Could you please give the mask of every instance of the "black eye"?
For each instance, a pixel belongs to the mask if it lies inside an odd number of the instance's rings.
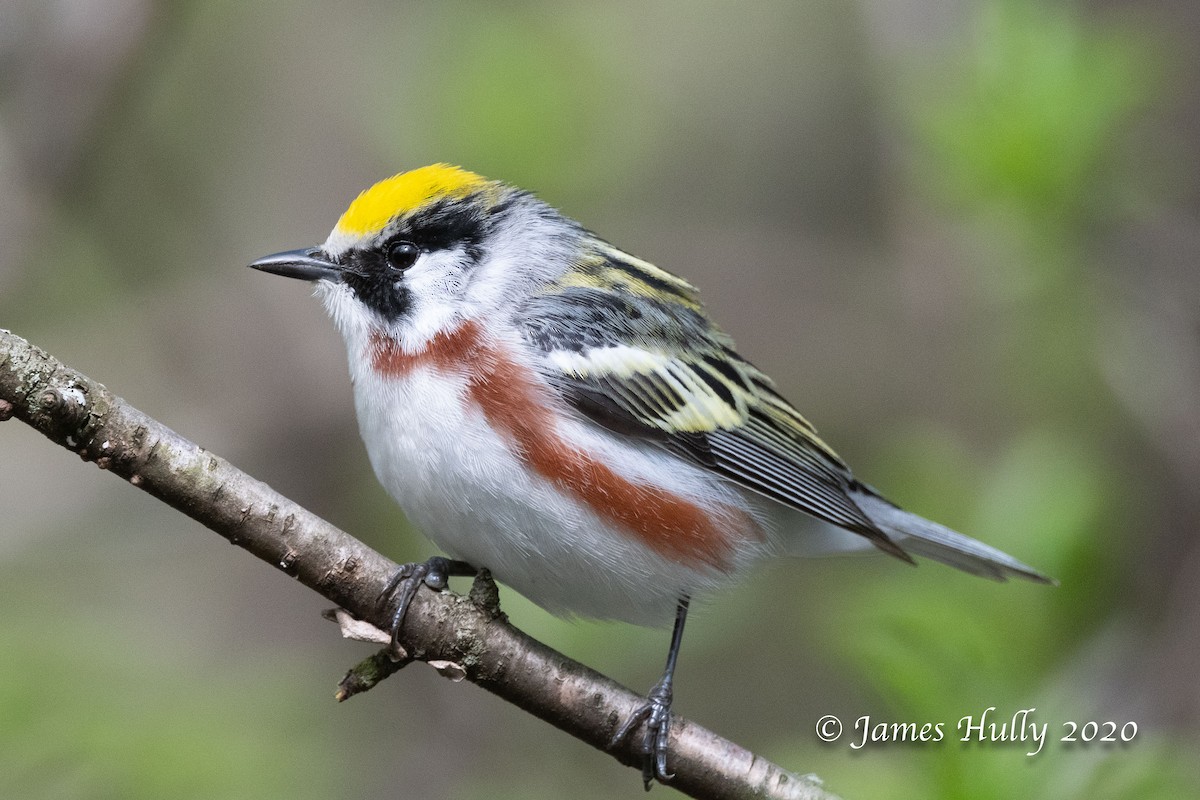
[[[406,241],[396,241],[389,246],[387,252],[387,260],[390,267],[398,271],[404,271],[410,268],[421,254],[420,248],[412,242]]]

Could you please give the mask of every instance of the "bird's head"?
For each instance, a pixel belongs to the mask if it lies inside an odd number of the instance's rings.
[[[362,192],[342,215],[326,241],[320,246],[274,254],[249,265],[258,270],[314,282],[320,297],[349,342],[382,330],[407,347],[415,348],[461,319],[501,313],[543,282],[554,279],[571,262],[570,255],[580,228],[528,193],[453,166],[436,164],[393,176]]]

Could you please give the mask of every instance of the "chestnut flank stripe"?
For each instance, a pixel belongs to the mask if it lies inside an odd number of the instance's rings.
[[[573,494],[601,516],[634,533],[647,546],[666,557],[725,570],[730,569],[731,538],[718,523],[758,535],[757,525],[749,516],[731,507],[721,520],[693,502],[653,485],[632,482],[590,455],[568,444],[557,434],[554,412],[546,405],[544,391],[531,371],[507,357],[500,348],[486,341],[476,323],[468,320],[453,331],[438,333],[423,352],[407,353],[391,338],[377,331],[371,337],[371,364],[381,375],[398,377],[424,365],[448,372],[460,371],[468,374],[468,394],[494,428],[502,432],[515,446],[522,459],[537,473]]]

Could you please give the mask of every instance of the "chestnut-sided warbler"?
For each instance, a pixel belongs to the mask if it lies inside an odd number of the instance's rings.
[[[667,668],[642,709],[617,729],[614,746],[642,722],[643,778],[666,780],[672,680],[689,600],[723,586],[766,557],[876,548],[905,561],[921,555],[988,578],[1047,578],[1003,552],[896,507],[858,479],[763,373],[735,352],[733,340],[708,318],[693,285],[608,243],[525,191],[441,163],[390,177],[358,195],[322,246],[267,256],[250,267],[312,282],[346,342],[361,434],[378,479],[418,527],[455,559],[407,565],[397,577],[394,631],[421,581],[444,587],[447,574],[483,568],[549,611],[656,625],[675,618]]]

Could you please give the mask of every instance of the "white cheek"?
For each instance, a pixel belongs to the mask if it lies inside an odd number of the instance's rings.
[[[390,330],[395,338],[407,349],[417,350],[438,333],[454,326],[457,321],[472,314],[473,306],[469,299],[470,275],[463,252],[456,250],[427,253],[398,281],[393,282],[392,288],[406,293],[409,306],[399,319],[388,325],[365,306],[345,284],[318,280],[314,290],[345,339],[352,358],[368,345],[372,333],[382,328]]]
[[[412,296],[419,301],[426,303],[431,302],[435,303],[451,299],[457,296],[458,292],[453,288],[463,280],[456,278],[450,273],[431,270],[413,271],[408,280],[407,286]]]
[[[467,284],[466,276],[462,274],[461,270],[455,270],[444,275],[439,282],[438,288],[441,293],[449,297],[456,297],[461,296],[465,289]]]
[[[406,276],[407,285],[414,295],[422,300],[436,302],[458,298],[465,290],[467,283],[465,256],[460,250],[450,250],[424,254]]]
[[[448,253],[426,254],[405,276],[404,285],[410,305],[401,318],[394,323],[394,332],[405,347],[417,349],[438,333],[452,326],[467,313],[461,297],[467,283],[465,272],[457,259]]]

